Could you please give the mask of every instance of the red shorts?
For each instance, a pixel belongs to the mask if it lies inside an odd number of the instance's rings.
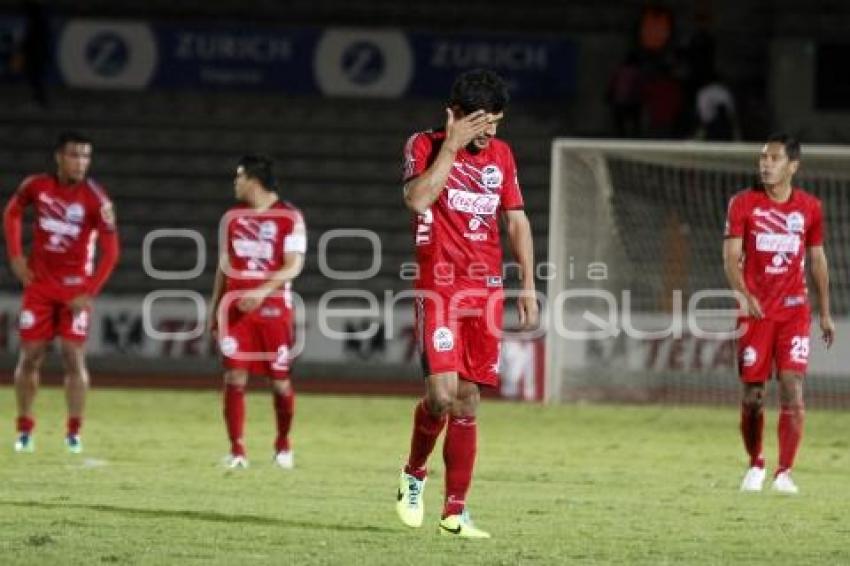
[[[424,371],[427,376],[448,372],[456,372],[465,380],[496,388],[499,383],[499,364],[503,311],[503,297],[501,292],[488,291],[482,296],[470,297],[454,302],[448,297],[423,291],[423,295],[416,298],[416,333]]]
[[[765,319],[756,319],[749,317],[739,318],[738,327],[746,323],[744,334],[738,339],[737,349],[739,374],[742,381],[748,383],[762,383],[770,379],[774,367],[779,371],[785,371],[806,374],[810,349],[810,312],[808,307],[803,307],[787,318],[781,320]]]
[[[34,282],[24,288],[21,310],[19,316],[19,334],[22,342],[49,341],[58,336],[64,340],[81,343],[85,342],[89,328],[91,313],[89,308],[75,314],[66,304],[73,298],[87,292],[83,286],[75,287],[58,287],[52,284],[40,282]]]
[[[294,332],[292,311],[284,306],[282,301],[267,300],[260,307],[249,313],[242,313],[234,306],[228,310],[228,318],[222,320],[222,326],[219,330],[219,347],[222,355],[224,367],[228,369],[243,369],[254,375],[262,375],[278,380],[288,379],[290,374],[291,361],[291,352],[294,340]]]

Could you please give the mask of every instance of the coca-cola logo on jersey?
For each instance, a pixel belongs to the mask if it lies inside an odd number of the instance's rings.
[[[500,198],[498,195],[483,194],[455,189],[449,189],[448,196],[448,204],[450,209],[476,215],[495,215],[498,209]]]

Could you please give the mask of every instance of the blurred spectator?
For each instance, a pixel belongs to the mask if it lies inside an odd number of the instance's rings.
[[[43,107],[48,106],[47,74],[50,61],[50,25],[46,7],[40,0],[27,0],[23,3],[26,20],[26,27],[21,49],[21,58],[20,65],[32,90],[33,98]]]
[[[740,139],[740,131],[734,98],[729,88],[716,74],[712,74],[709,79],[698,91],[696,97],[696,109],[699,125],[696,134],[697,138],[713,141],[728,141]]]
[[[617,137],[630,137],[634,138],[641,137],[641,71],[638,64],[638,57],[636,51],[630,51],[626,58],[616,70],[610,80],[607,95],[607,100],[610,107]]]
[[[683,107],[683,92],[681,82],[673,74],[670,69],[665,66],[658,69],[647,75],[643,82],[642,92],[647,121],[647,135],[652,138],[671,138],[676,137]]]
[[[704,0],[696,1],[695,10],[695,27],[686,38],[679,51],[683,72],[683,83],[685,100],[681,132],[686,136],[691,134],[698,128],[700,124],[696,108],[696,98],[698,90],[713,78],[716,54],[716,42],[712,29],[712,7],[710,3]]]
[[[710,7],[704,3],[700,3],[697,8],[696,19],[696,28],[684,44],[684,56],[688,69],[689,83],[694,86],[694,92],[700,86],[706,84],[714,75],[716,59],[716,41],[711,28],[711,16]]]

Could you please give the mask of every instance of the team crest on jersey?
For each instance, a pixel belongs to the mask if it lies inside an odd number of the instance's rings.
[[[35,317],[32,311],[28,310],[21,310],[19,317],[19,327],[22,329],[28,329],[33,327],[35,323]]]
[[[228,356],[233,356],[238,350],[238,342],[234,337],[230,336],[226,336],[221,339],[219,346],[221,351],[223,355]]]
[[[796,211],[789,214],[786,219],[786,227],[789,232],[803,232],[804,226],[804,218],[800,212],[796,212]]]
[[[481,176],[483,185],[488,189],[497,189],[501,187],[503,182],[503,176],[502,172],[498,166],[492,164],[484,167]]]
[[[260,224],[259,235],[262,240],[272,240],[276,238],[277,232],[277,226],[274,222],[270,221],[265,221]]]
[[[433,334],[433,341],[434,349],[438,352],[444,352],[451,351],[454,347],[454,337],[452,331],[447,327],[438,327]]]
[[[755,365],[757,358],[757,352],[755,348],[751,346],[747,346],[743,351],[741,355],[741,362],[743,366],[748,367]]]
[[[65,220],[70,223],[77,224],[82,223],[85,215],[84,209],[81,204],[76,203],[72,203],[66,208],[65,213]]]

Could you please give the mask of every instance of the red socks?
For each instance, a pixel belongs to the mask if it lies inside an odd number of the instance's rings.
[[[764,423],[764,410],[760,407],[756,409],[750,407],[742,404],[741,409],[741,415],[740,428],[745,447],[750,458],[750,467],[755,467],[764,468],[765,464],[762,454],[762,443]]]
[[[778,426],[779,459],[777,474],[792,468],[800,444],[805,416],[805,408],[801,405],[781,406],[779,415]],[[741,413],[741,433],[745,447],[750,458],[750,466],[764,468],[765,463],[762,454],[762,440],[764,424],[764,409],[754,410],[742,404]]]
[[[414,422],[409,459],[404,472],[423,480],[426,473],[425,465],[446,422],[446,416],[433,416],[426,406],[424,398],[416,407],[414,413]]]
[[[245,456],[245,447],[243,438],[246,409],[244,387],[226,384],[224,390],[223,413],[231,446],[231,454],[237,456]],[[276,452],[290,450],[289,436],[294,412],[294,394],[283,395],[278,393],[273,393],[273,404],[276,416],[277,434],[275,445]]]
[[[471,481],[477,449],[477,426],[475,417],[436,417],[431,415],[424,399],[416,405],[410,455],[404,472],[423,480],[426,474],[425,465],[428,457],[432,451],[441,432],[448,420],[448,424],[443,449],[443,454],[445,463],[446,483],[445,504],[442,516],[460,514],[464,511],[465,500]]]
[[[450,417],[448,425],[443,450],[446,469],[446,496],[443,517],[462,513],[465,505],[465,500],[471,481],[477,449],[477,426],[475,417]]]
[[[31,434],[35,425],[35,420],[31,417],[22,417],[17,417],[17,432],[20,434]],[[67,417],[67,436],[79,435],[82,424],[82,417]]]
[[[290,451],[289,434],[294,413],[294,392],[288,394],[284,395],[277,393],[273,393],[273,400],[276,417],[277,433],[277,437],[275,443],[275,452]]]
[[[245,416],[245,395],[243,387],[229,384],[225,384],[224,395],[223,412],[228,434],[231,444],[231,454],[238,456],[245,456],[245,449],[243,441],[243,435]]]
[[[20,434],[25,434],[30,435],[35,425],[35,419],[32,417],[28,417],[22,416],[17,418],[17,432]]]
[[[67,422],[67,436],[78,436],[82,425],[82,417],[68,417]]]
[[[777,474],[783,472],[792,468],[799,445],[801,440],[805,415],[805,409],[803,405],[794,405],[790,406],[781,406],[780,411],[778,425],[779,457],[779,462]]]

